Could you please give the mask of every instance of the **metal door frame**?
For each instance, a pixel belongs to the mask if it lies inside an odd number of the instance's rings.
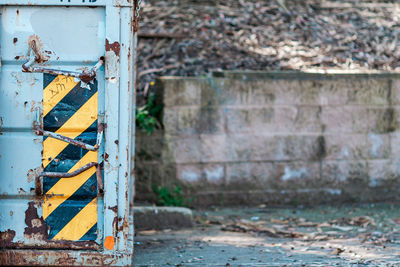
[[[102,251],[64,250],[23,250],[13,249],[0,251],[0,263],[5,264],[38,265],[110,265],[121,266],[132,265],[133,249],[133,167],[135,127],[134,123],[135,101],[134,83],[135,79],[134,68],[135,49],[137,38],[133,30],[133,0],[2,0],[0,6],[73,6],[104,7],[106,16],[105,23],[106,40],[105,49],[105,94],[104,121],[105,125],[104,134],[104,176],[103,221],[102,225],[103,247]],[[112,237],[115,243],[112,249],[105,249],[104,244],[105,237]]]

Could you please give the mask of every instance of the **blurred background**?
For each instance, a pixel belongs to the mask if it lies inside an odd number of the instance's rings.
[[[142,0],[137,53],[136,174],[136,263],[141,264],[170,265],[283,266],[396,266],[400,264],[399,243],[400,149],[400,68],[399,55],[400,5],[399,1],[357,0],[286,0],[178,1]]]

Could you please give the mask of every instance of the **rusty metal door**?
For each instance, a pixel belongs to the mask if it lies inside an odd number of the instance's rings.
[[[31,1],[23,0],[2,0],[0,4],[0,54],[1,58],[0,81],[0,248],[0,264],[11,264],[92,265],[96,263],[116,265],[130,265],[133,249],[132,206],[132,167],[134,102],[133,77],[134,36],[132,32],[133,5],[130,1],[82,0]]]

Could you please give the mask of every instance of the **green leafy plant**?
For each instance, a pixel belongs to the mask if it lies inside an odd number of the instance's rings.
[[[160,128],[160,124],[157,119],[157,117],[160,113],[162,109],[162,105],[157,105],[155,104],[154,95],[151,95],[145,105],[136,109],[136,126],[149,135],[155,130],[155,129]]]
[[[166,206],[183,206],[184,204],[184,199],[181,187],[179,186],[174,186],[173,190],[171,191],[168,187],[153,185],[153,190],[157,196],[157,201],[159,205]]]

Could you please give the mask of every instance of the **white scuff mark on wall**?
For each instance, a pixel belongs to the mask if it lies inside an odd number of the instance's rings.
[[[349,149],[346,147],[342,147],[341,152],[342,156],[347,157],[351,156],[350,155]]]
[[[381,136],[373,133],[369,133],[368,136],[368,138],[371,143],[371,153],[373,157],[377,157],[379,156],[379,152],[380,148],[383,144],[383,142]]]
[[[326,189],[326,193],[327,192],[332,195],[340,195],[342,194],[342,190],[338,189]]]
[[[217,182],[221,181],[223,179],[224,175],[224,170],[223,166],[218,166],[214,168],[213,169],[205,170],[205,174],[208,181]]]
[[[200,174],[193,171],[187,170],[183,170],[181,174],[181,180],[188,182],[195,182],[200,179]]]
[[[284,174],[281,179],[282,181],[286,181],[288,180],[300,178],[305,175],[307,174],[307,169],[304,167],[298,170],[292,170],[288,167],[286,165]]]
[[[369,182],[369,186],[372,187],[376,187],[378,184],[376,179],[375,178],[371,178]]]

